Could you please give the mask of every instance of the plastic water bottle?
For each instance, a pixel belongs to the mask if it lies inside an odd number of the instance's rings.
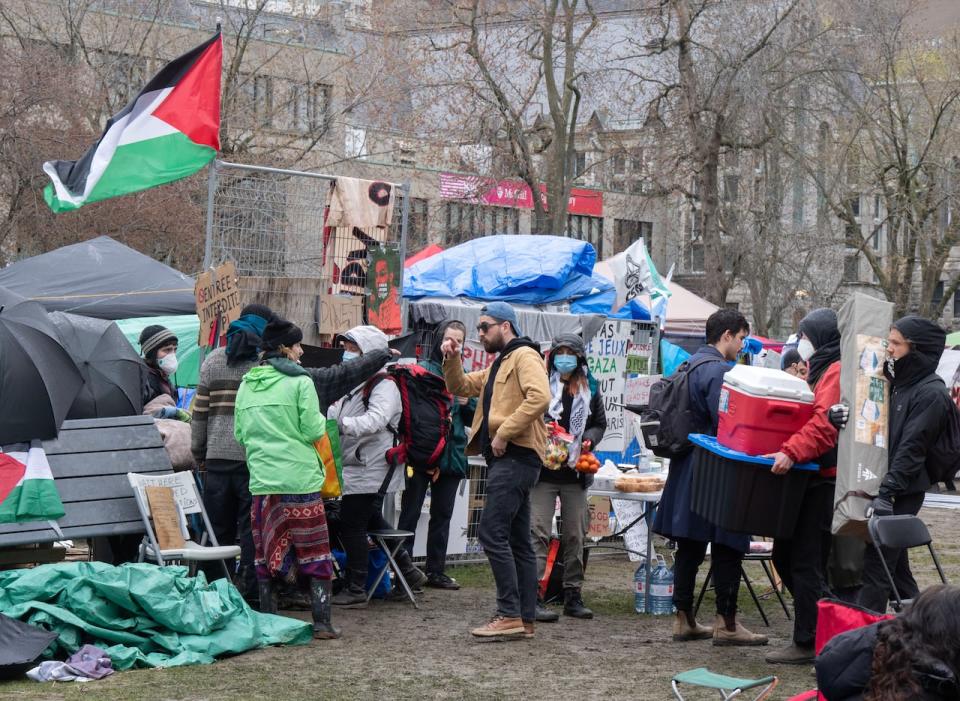
[[[655,615],[672,615],[674,611],[673,603],[674,577],[672,570],[666,566],[666,562],[662,556],[657,555],[658,564],[651,574],[650,596],[651,612]]]
[[[635,612],[639,614],[646,613],[646,574],[645,559],[641,558],[639,566],[635,572],[634,578],[635,600]]]

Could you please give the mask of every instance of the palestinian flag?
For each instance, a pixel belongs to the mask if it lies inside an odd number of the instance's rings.
[[[54,213],[76,209],[87,203],[136,192],[181,179],[194,173],[211,161],[219,150],[220,96],[222,53],[221,35],[218,31],[211,39],[165,66],[122,111],[112,117],[99,141],[78,161],[52,161],[44,163],[43,170],[53,181],[44,189],[44,198]]]
[[[30,445],[8,446],[0,455],[0,523],[16,523],[59,519],[64,516],[64,508],[55,484],[50,467],[40,441],[33,441]]]

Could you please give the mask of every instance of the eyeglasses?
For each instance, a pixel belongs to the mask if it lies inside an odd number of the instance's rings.
[[[482,322],[477,325],[476,329],[480,333],[486,333],[489,328],[500,325],[498,324],[500,323]]]

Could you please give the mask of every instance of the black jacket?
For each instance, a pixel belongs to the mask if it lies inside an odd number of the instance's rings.
[[[318,396],[321,414],[326,415],[330,405],[334,403],[377,373],[393,357],[390,351],[386,349],[376,349],[363,354],[359,357],[334,366],[323,368],[304,368],[314,382]]]
[[[828,701],[861,701],[869,683],[879,627],[889,622],[884,621],[842,633],[830,640],[818,656],[815,664],[818,688]],[[913,669],[913,675],[921,690],[915,701],[955,701],[960,698],[960,687],[953,672],[944,665],[938,664],[935,669]]]

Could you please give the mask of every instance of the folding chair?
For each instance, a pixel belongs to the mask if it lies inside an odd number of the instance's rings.
[[[925,524],[919,517],[911,515],[893,515],[891,516],[872,516],[868,522],[868,531],[892,590],[895,598],[893,605],[895,611],[899,612],[912,601],[902,599],[893,576],[883,555],[882,547],[907,550],[913,548],[927,546],[941,580],[945,585],[947,581],[938,557],[932,545],[932,539]]]
[[[368,535],[375,544],[385,555],[387,559],[387,563],[379,572],[373,584],[369,589],[367,595],[367,602],[369,602],[385,574],[388,567],[391,568],[407,597],[417,610],[419,607],[415,596],[395,560],[395,556],[406,539],[413,536],[414,532],[392,529],[368,531]],[[387,543],[392,541],[392,546]]]
[[[717,690],[721,698],[725,701],[739,696],[748,690],[760,688],[757,696],[753,697],[753,701],[760,701],[768,697],[779,681],[776,676],[770,676],[759,679],[750,679],[738,678],[711,672],[705,668],[697,668],[675,675],[672,680],[672,689],[677,700],[684,701],[679,688],[679,684],[684,684]]]
[[[232,579],[232,574],[225,560],[233,560],[240,555],[240,547],[236,545],[220,546],[217,541],[197,489],[195,478],[191,472],[180,472],[172,474],[152,476],[127,473],[128,480],[134,491],[136,501],[146,532],[139,549],[138,563],[154,559],[161,567],[171,562],[189,562],[191,577],[195,574],[198,562],[220,560],[228,580]],[[161,549],[152,523],[149,503],[146,497],[146,487],[171,487],[178,515],[181,534],[185,542],[183,548]],[[203,522],[205,531],[199,543],[193,541],[187,528],[187,514],[199,514]],[[206,544],[209,538],[211,545]]]
[[[772,560],[772,553],[763,551],[764,552],[749,552],[743,556],[744,561],[755,561],[760,562],[765,574],[773,589],[788,620],[792,620],[789,609],[775,581],[768,562]],[[745,570],[741,564],[741,577],[766,626],[770,628],[770,623],[757,594]],[[694,614],[696,617],[706,592],[710,585],[713,575],[713,566],[712,562],[700,591],[694,609]]]

